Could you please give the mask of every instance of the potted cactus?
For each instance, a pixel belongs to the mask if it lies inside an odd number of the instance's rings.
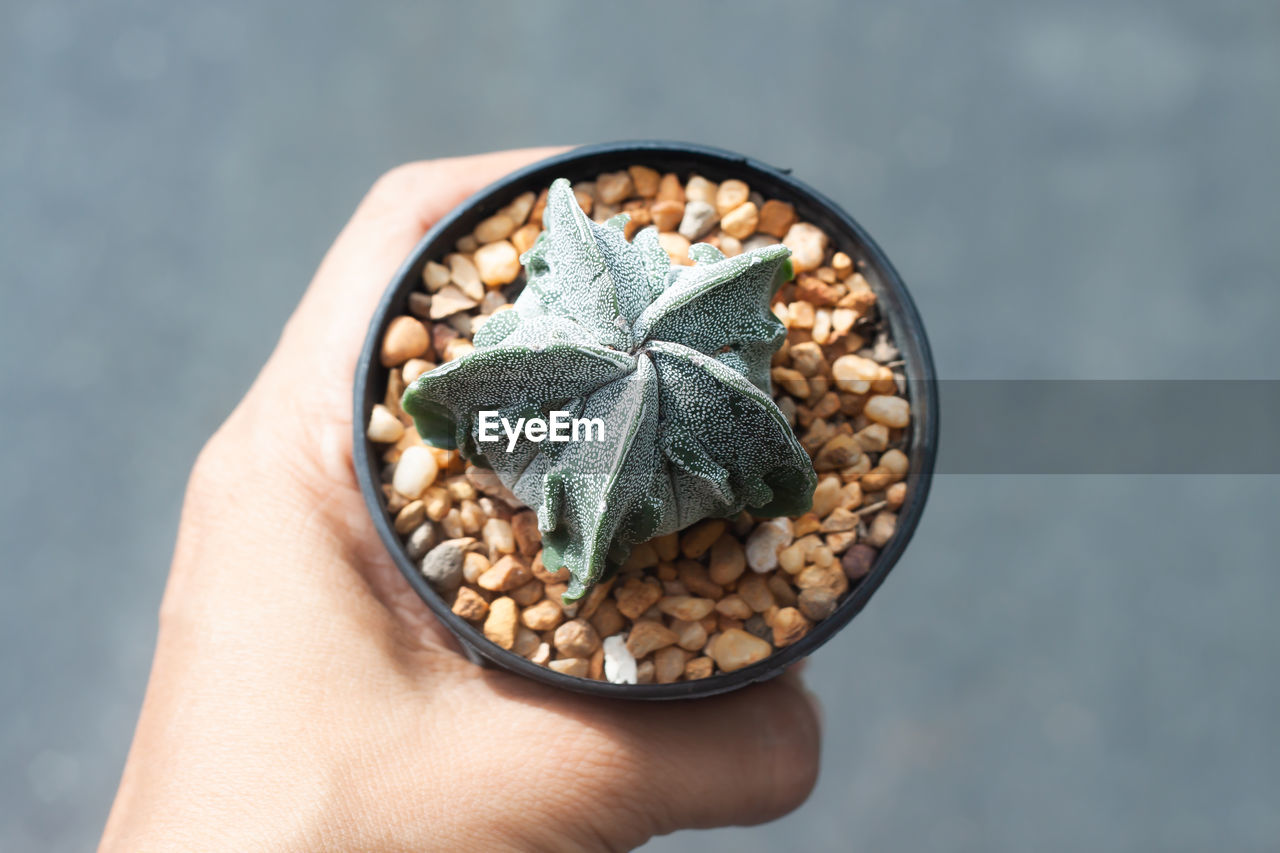
[[[768,677],[818,646],[862,607],[899,555],[924,506],[935,438],[932,368],[919,320],[896,274],[853,220],[788,176],[734,155],[690,146],[634,143],[580,149],[517,173],[463,206],[428,235],[389,292],[374,323],[357,378],[357,468],[380,532],[407,578],[474,657],[579,691],[649,699],[710,694]]]

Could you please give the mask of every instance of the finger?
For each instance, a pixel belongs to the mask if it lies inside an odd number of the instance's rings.
[[[344,379],[349,379],[375,307],[393,276],[427,231],[439,220],[470,195],[516,169],[564,150],[558,147],[514,150],[481,155],[411,163],[395,168],[377,180],[331,247],[286,331],[281,347],[283,356],[298,356],[297,363],[313,370],[319,360]]]

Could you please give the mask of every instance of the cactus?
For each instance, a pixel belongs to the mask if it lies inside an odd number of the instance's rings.
[[[625,560],[634,545],[712,517],[732,516],[745,509],[760,517],[802,514],[810,509],[816,476],[810,460],[770,395],[769,361],[787,334],[769,308],[770,295],[791,275],[788,248],[775,244],[728,258],[709,244],[695,244],[689,251],[693,266],[673,266],[653,228],[642,229],[630,243],[624,237],[625,213],[598,225],[583,214],[565,178],[549,188],[542,235],[522,257],[528,281],[511,309],[494,313],[474,336],[474,350],[419,377],[404,393],[403,404],[424,440],[435,447],[458,448],[467,459],[492,468],[515,495],[536,511],[548,568],[567,566],[571,575],[565,602],[578,599]],[[536,442],[525,436],[515,441],[480,441],[479,412],[495,411],[510,423],[566,411],[576,418],[604,420],[604,441]]]

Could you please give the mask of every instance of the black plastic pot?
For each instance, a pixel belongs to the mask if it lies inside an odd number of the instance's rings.
[[[811,653],[847,624],[865,605],[896,563],[918,524],[925,505],[934,466],[938,433],[937,394],[934,367],[921,319],[898,273],[863,228],[830,200],[784,171],[732,152],[692,144],[656,141],[633,141],[584,146],[516,171],[464,202],[431,229],[398,271],[374,315],[355,375],[354,451],[357,476],[378,532],[403,575],[439,619],[455,634],[469,657],[480,665],[495,665],[559,688],[600,696],[637,699],[678,699],[718,694],[773,677]],[[622,685],[572,677],[535,664],[488,641],[477,627],[456,616],[423,578],[394,531],[380,486],[380,463],[363,434],[373,406],[385,397],[386,371],[379,362],[380,342],[390,320],[407,312],[408,295],[420,285],[424,263],[452,251],[456,241],[520,193],[540,190],[561,176],[574,181],[594,180],[599,173],[623,169],[635,163],[686,176],[694,171],[716,182],[737,177],[765,196],[792,202],[800,218],[824,229],[835,244],[866,265],[862,272],[876,294],[904,360],[913,419],[909,453],[911,475],[894,538],[882,549],[870,573],[852,588],[831,616],[815,624],[807,636],[754,665],[726,674],[668,684]]]

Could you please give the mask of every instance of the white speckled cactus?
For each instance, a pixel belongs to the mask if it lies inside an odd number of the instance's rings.
[[[521,259],[527,270],[527,285],[511,309],[494,314],[474,337],[475,350],[418,378],[406,391],[402,402],[428,444],[459,449],[469,460],[490,466],[507,486],[537,513],[547,567],[567,566],[572,574],[565,600],[574,601],[626,559],[634,544],[681,529],[704,518],[729,516],[748,508],[756,516],[796,515],[809,510],[816,479],[812,464],[769,394],[769,362],[786,333],[767,305],[774,288],[790,275],[789,250],[777,244],[727,259],[713,246],[698,243],[689,250],[695,266],[673,266],[651,227],[640,231],[630,243],[624,238],[625,213],[601,225],[590,221],[578,206],[567,181],[560,178],[550,188],[541,238]],[[509,453],[507,441],[478,442],[478,412],[496,410],[510,422],[560,411],[605,421],[605,441],[533,442],[522,436]]]

